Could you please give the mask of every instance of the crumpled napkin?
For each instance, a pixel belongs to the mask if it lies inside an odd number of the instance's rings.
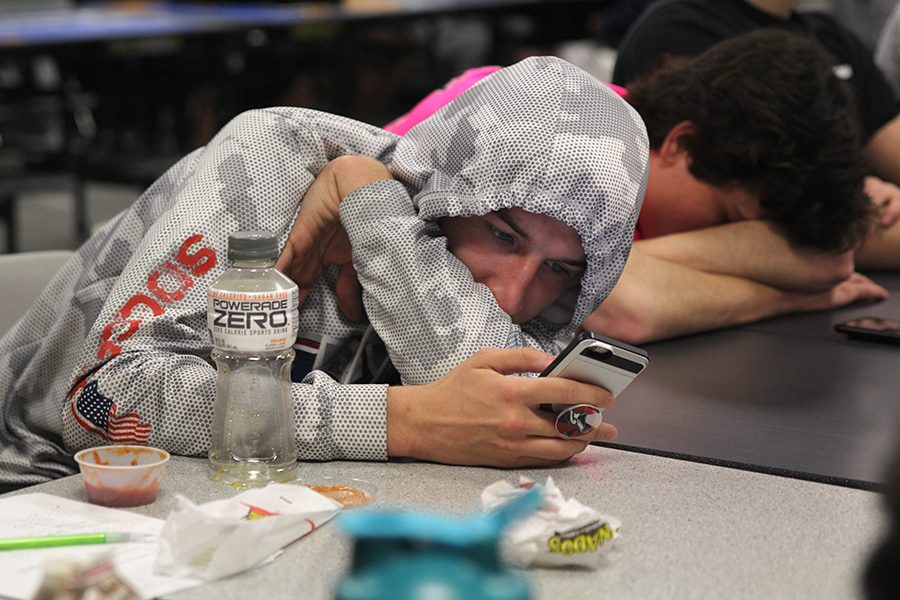
[[[284,546],[300,538],[332,518],[341,508],[340,504],[304,486],[285,484],[270,484],[263,488],[247,490],[228,499],[197,505],[182,496],[178,497],[179,506],[167,519],[161,534],[155,568],[156,572],[170,575],[198,577],[210,581],[237,573],[274,559]]]
[[[506,562],[519,567],[540,566],[556,567],[574,565],[596,568],[619,536],[620,521],[614,517],[606,516],[572,498],[566,499],[549,476],[542,488],[542,504],[537,511],[511,525],[505,532],[501,541],[501,555]],[[505,481],[499,481],[486,487],[481,496],[483,507],[489,510],[503,504],[536,484],[528,478],[521,477],[517,486]]]

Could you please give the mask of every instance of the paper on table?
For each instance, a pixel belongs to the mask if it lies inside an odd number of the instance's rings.
[[[185,498],[179,497],[180,507],[169,515],[160,538],[157,572],[188,576],[197,576],[210,581],[231,575],[263,564],[281,552],[282,548],[309,533],[329,520],[342,508],[341,504],[302,485],[272,483],[263,488],[246,490],[230,498],[197,505]]]
[[[201,580],[192,578],[163,576],[154,573],[154,564],[157,552],[157,540],[164,524],[163,520],[126,511],[101,507],[41,493],[31,493],[0,499],[0,537],[4,538],[96,532],[119,531],[148,535],[149,541],[110,544],[88,545],[24,550],[4,551],[0,560],[0,596],[24,600],[33,597],[42,580],[45,563],[53,559],[68,558],[87,560],[108,553],[112,555],[118,572],[143,598],[150,598],[203,584]]]

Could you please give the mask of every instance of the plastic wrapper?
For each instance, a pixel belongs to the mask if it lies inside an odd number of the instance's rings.
[[[43,580],[40,587],[34,595],[33,600],[140,600],[140,596],[118,575],[109,556],[103,556],[94,561],[88,562],[65,560],[50,561],[46,566]]]
[[[210,581],[237,573],[274,559],[283,547],[298,539],[331,519],[341,508],[340,504],[304,486],[284,484],[270,484],[264,488],[248,490],[228,499],[197,505],[182,496],[178,498],[180,506],[167,519],[160,537],[160,545],[155,571],[170,575],[198,577]]]
[[[620,522],[616,518],[604,515],[573,498],[566,499],[549,476],[542,488],[542,503],[537,511],[515,523],[506,531],[501,542],[501,553],[504,560],[510,564],[521,567],[554,567],[577,566],[589,568],[598,567],[619,536]],[[522,477],[517,485],[504,481],[495,482],[483,490],[481,498],[485,509],[493,509],[535,485],[531,480]]]

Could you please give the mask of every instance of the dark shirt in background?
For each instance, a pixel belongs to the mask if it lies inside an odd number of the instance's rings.
[[[884,77],[875,64],[869,51],[851,32],[844,28],[830,15],[818,12],[793,12],[789,20],[785,21],[760,10],[743,0],[661,0],[650,5],[632,26],[620,44],[612,82],[625,86],[637,78],[655,69],[666,56],[691,56],[699,54],[716,43],[762,27],[777,27],[808,35],[817,40],[832,56],[837,76],[849,81],[854,89],[864,133],[867,139],[897,114],[898,104]]]

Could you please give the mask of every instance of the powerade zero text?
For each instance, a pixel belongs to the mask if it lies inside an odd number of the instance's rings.
[[[209,297],[208,325],[215,347],[240,351],[272,351],[290,348],[295,340],[298,324],[295,317],[299,300],[297,290],[292,290],[250,293],[239,293],[210,290]]]

